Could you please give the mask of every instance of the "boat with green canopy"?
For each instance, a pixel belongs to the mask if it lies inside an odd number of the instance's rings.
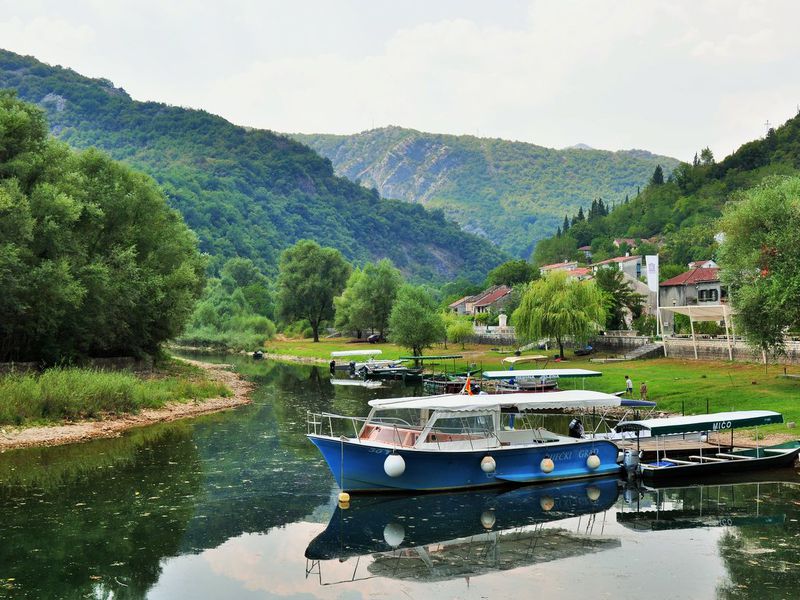
[[[773,446],[759,447],[756,434],[756,448],[734,449],[733,429],[756,427],[784,422],[782,414],[774,411],[753,410],[714,413],[701,415],[681,416],[620,422],[614,429],[615,434],[622,435],[633,433],[637,440],[641,437],[656,437],[656,461],[637,465],[639,474],[646,480],[657,481],[688,478],[693,479],[714,475],[787,467],[794,464],[800,452],[800,442],[796,441]],[[710,434],[721,434],[731,431],[731,451],[723,452],[721,447],[704,455],[701,447],[696,455],[688,456],[688,460],[667,457],[669,441],[677,436],[697,435],[702,442],[707,442]],[[626,466],[637,462],[630,463],[626,460]],[[717,435],[718,445],[721,437]],[[664,443],[660,449],[659,442]]]

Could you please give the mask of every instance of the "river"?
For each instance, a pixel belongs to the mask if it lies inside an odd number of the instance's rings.
[[[753,481],[652,491],[626,486],[615,480],[598,480],[568,485],[398,497],[354,497],[348,510],[337,509],[335,483],[320,455],[304,436],[306,410],[365,415],[369,398],[407,395],[401,383],[376,390],[332,385],[325,367],[258,362],[242,357],[220,357],[257,382],[252,405],[194,420],[142,428],[118,438],[60,447],[10,451],[0,456],[0,598],[299,598],[514,598],[538,595],[554,598],[796,598],[800,587],[800,475],[789,470]]]

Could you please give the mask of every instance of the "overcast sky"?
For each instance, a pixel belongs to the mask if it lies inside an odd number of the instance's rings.
[[[391,124],[429,131],[508,138],[559,148],[581,142],[604,149],[642,148],[687,160],[708,144],[719,158],[766,131],[765,121],[778,125],[797,113],[800,96],[800,2],[796,0],[534,1],[512,0],[326,0],[193,2],[188,0],[12,0],[0,0],[0,47],[67,67],[89,76],[106,77],[138,99],[206,109],[236,123],[286,132],[351,133]]]

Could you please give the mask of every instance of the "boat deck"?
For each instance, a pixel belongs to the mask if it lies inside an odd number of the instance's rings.
[[[707,442],[703,442],[698,439],[677,439],[666,441],[662,439],[658,440],[658,444],[656,444],[656,439],[641,439],[639,443],[639,449],[642,451],[642,460],[652,460],[656,458],[656,448],[658,448],[659,455],[663,456],[665,452],[668,457],[679,457],[702,453],[712,455],[719,452],[728,452],[732,450],[732,446],[729,443],[725,444],[719,444]],[[635,440],[617,441],[618,447],[622,450],[628,449],[635,450],[637,446]]]

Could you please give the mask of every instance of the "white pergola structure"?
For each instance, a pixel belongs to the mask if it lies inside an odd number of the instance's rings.
[[[732,361],[732,337],[734,334],[733,323],[731,316],[736,313],[728,304],[719,304],[717,305],[699,306],[693,305],[666,307],[660,307],[660,311],[682,314],[689,317],[695,358],[698,359],[697,345],[694,327],[694,322],[699,321],[724,321],[729,357]],[[663,324],[663,315],[659,314],[662,319]],[[666,356],[666,343],[664,346]]]

